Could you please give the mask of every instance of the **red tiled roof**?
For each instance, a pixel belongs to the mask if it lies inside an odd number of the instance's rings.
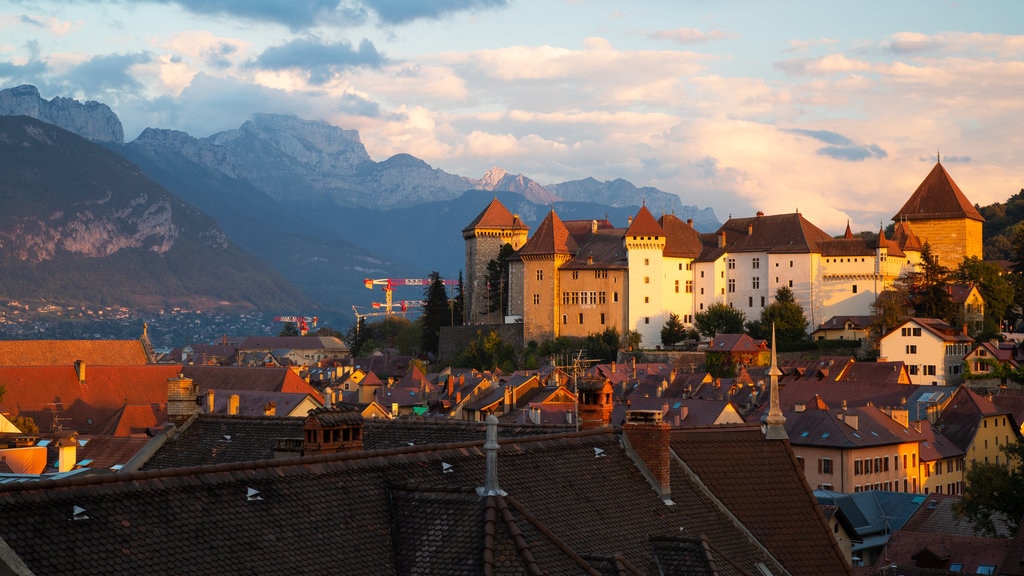
[[[17,367],[70,365],[79,360],[85,361],[88,365],[143,365],[149,363],[149,358],[141,340],[2,340],[0,344],[0,366],[13,366]]]
[[[513,214],[495,197],[488,205],[467,227],[463,229],[463,232],[469,232],[475,229],[484,228],[517,229],[529,229],[517,216]]]
[[[970,202],[941,164],[938,161],[913,194],[892,219],[895,221],[906,220],[942,219],[965,218],[983,222],[984,218]]]
[[[788,442],[765,440],[758,426],[744,425],[672,430],[672,449],[700,479],[703,484],[776,556],[791,574],[850,574],[850,570],[798,465]],[[736,473],[739,462],[757,464],[745,468],[745,473]],[[673,469],[673,481],[677,474]],[[676,488],[673,482],[673,496]]]
[[[61,366],[13,367],[0,367],[0,378],[7,390],[2,402],[3,409],[32,417],[41,430],[49,430],[57,417],[65,430],[74,430],[82,434],[114,434],[117,421],[115,417],[125,405],[165,405],[167,401],[167,379],[177,377],[182,367],[174,365],[106,366],[87,366],[85,383],[81,383],[73,365]]]
[[[696,258],[701,254],[702,246],[700,234],[690,225],[684,222],[674,215],[666,214],[657,221],[666,236],[666,245],[663,252],[664,256],[669,257]]]
[[[666,236],[661,227],[644,204],[640,209],[625,233],[626,237],[637,237],[641,236],[660,237]]]
[[[918,236],[914,232],[907,222],[900,221],[895,223],[893,237],[891,242],[896,244],[904,254],[906,251],[921,252],[923,246]]]
[[[519,250],[516,254],[525,255],[574,254],[578,248],[568,230],[554,211],[551,210],[528,241]]]

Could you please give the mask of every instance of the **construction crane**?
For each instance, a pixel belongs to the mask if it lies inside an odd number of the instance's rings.
[[[403,278],[386,278],[382,279],[365,279],[364,284],[367,289],[373,289],[374,286],[380,285],[385,294],[385,303],[373,303],[373,308],[383,308],[385,315],[389,316],[395,313],[395,305],[393,299],[393,292],[395,287],[400,286],[428,286],[431,282],[430,278],[417,279]],[[422,306],[422,301],[405,301],[400,306],[400,310],[403,314],[408,307],[415,302]],[[443,279],[444,286],[456,286],[459,282],[456,280]]]
[[[318,317],[312,316],[277,316],[272,319],[276,322],[283,322],[295,324],[300,334],[305,336],[308,332],[311,325],[315,329],[318,321]]]

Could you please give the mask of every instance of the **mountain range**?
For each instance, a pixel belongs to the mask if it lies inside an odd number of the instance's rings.
[[[369,156],[356,131],[288,115],[257,114],[238,128],[199,138],[178,131],[150,128],[126,144],[120,122],[107,105],[62,98],[43,100],[34,86],[24,86],[0,91],[0,115],[29,116],[60,127],[93,142],[75,141],[32,124],[10,128],[12,142],[24,143],[41,130],[55,147],[46,148],[36,139],[21,162],[45,172],[46,155],[76,159],[73,166],[91,176],[90,209],[112,220],[108,228],[120,231],[115,241],[95,233],[71,236],[64,221],[61,238],[77,237],[78,251],[63,248],[54,252],[71,261],[104,260],[127,250],[168,259],[184,241],[180,235],[169,243],[175,217],[207,218],[204,231],[189,242],[220,237],[219,250],[231,252],[238,266],[247,261],[240,254],[252,254],[255,270],[278,289],[250,285],[248,300],[212,286],[207,291],[191,284],[197,295],[211,293],[211,301],[292,311],[349,314],[352,305],[365,306],[382,296],[364,289],[363,278],[426,277],[433,270],[453,279],[463,267],[464,247],[460,232],[495,196],[533,227],[553,208],[564,219],[605,217],[623,226],[643,202],[655,213],[673,213],[683,219],[693,219],[696,229],[709,232],[719,225],[711,209],[683,205],[678,196],[652,188],[639,188],[624,180],[602,182],[589,178],[546,186],[496,167],[479,179],[449,174],[405,153],[377,162]],[[24,177],[8,185],[21,189],[22,209],[34,213],[36,229],[45,229],[60,204],[82,206],[86,192],[66,161],[63,180],[49,183],[56,205],[37,203],[30,198],[35,185],[27,168],[18,172]],[[129,178],[109,168],[90,170],[88,165],[114,161],[91,149],[102,146],[126,159],[123,168],[137,178],[150,180],[144,200],[138,195],[122,200],[140,213],[101,210],[111,205],[97,202],[97,190],[118,188],[116,180]],[[8,218],[0,220],[0,257],[44,277],[45,260],[11,258],[18,223]],[[191,257],[207,266],[205,251],[215,249],[215,244],[193,244]],[[417,299],[422,295],[412,290],[395,298]],[[173,205],[181,212],[168,220],[166,207]],[[250,294],[265,289],[269,302]],[[15,198],[0,198],[0,210]],[[281,292],[289,284],[299,289],[293,293]],[[82,227],[81,212],[71,221]],[[203,226],[191,224],[185,228],[198,232]],[[150,274],[154,287],[165,284]],[[153,271],[166,269],[151,263]],[[126,231],[135,224],[134,236]]]

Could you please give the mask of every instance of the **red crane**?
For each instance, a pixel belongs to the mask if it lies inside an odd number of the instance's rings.
[[[373,303],[373,308],[383,308],[386,316],[394,314],[395,305],[393,299],[393,291],[396,286],[428,286],[431,282],[430,278],[411,279],[409,278],[384,278],[382,279],[365,279],[364,284],[367,289],[372,289],[376,285],[380,285],[385,294],[385,303]],[[422,305],[420,301],[404,301],[399,305],[402,313],[406,311],[408,307]],[[456,286],[459,281],[444,279],[441,281],[447,286]]]
[[[295,324],[300,334],[305,336],[308,332],[311,325],[315,329],[318,321],[318,317],[312,316],[277,316],[272,319],[276,322],[285,322]]]

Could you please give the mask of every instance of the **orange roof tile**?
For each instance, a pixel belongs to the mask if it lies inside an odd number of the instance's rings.
[[[103,365],[143,365],[149,363],[149,358],[141,340],[0,340],[0,366],[43,366],[70,365],[80,359],[88,364]]]
[[[488,205],[462,232],[466,232],[481,228],[524,229],[529,227],[522,223],[518,216],[513,214],[495,197]]]
[[[664,231],[644,204],[638,212],[626,232],[626,236],[665,236]]]
[[[574,254],[579,248],[562,222],[553,209],[552,209],[539,226],[535,232],[518,252],[518,255]]]
[[[907,220],[940,219],[965,218],[983,222],[984,219],[962,192],[942,165],[938,161],[931,171],[925,178],[910,198],[893,218],[894,221]]]

